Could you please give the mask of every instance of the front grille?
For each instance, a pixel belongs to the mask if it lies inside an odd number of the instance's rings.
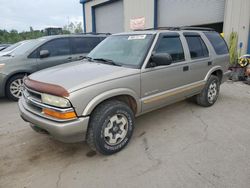
[[[26,87],[24,87],[23,95],[25,100],[25,101],[30,109],[32,109],[32,112],[35,113],[40,113],[38,114],[42,113],[42,108],[34,102],[41,103],[42,103],[41,98],[41,93],[39,93],[30,89],[29,89]]]

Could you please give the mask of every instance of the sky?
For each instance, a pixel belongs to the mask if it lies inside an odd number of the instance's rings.
[[[18,32],[25,31],[29,31],[31,25],[35,31],[37,29],[41,30],[46,27],[51,26],[58,26],[62,27],[68,24],[68,22],[82,22],[82,6],[79,2],[81,0],[0,0],[0,29],[4,29],[8,30],[14,29],[20,31]]]

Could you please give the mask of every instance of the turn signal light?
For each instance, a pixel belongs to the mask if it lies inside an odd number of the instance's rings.
[[[52,110],[44,108],[43,111],[43,113],[49,116],[59,119],[63,119],[63,120],[76,118],[77,117],[75,113],[76,112],[59,112]]]

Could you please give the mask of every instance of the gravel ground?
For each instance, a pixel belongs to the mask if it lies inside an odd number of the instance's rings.
[[[183,187],[198,188],[211,187],[226,188],[231,187],[248,188],[250,184],[250,86],[239,83],[228,82],[221,86],[221,94],[216,104],[209,108],[204,108],[187,101],[181,102],[144,115],[136,119],[136,128],[130,144],[121,152],[111,156],[103,156],[91,151],[86,143],[68,144],[61,143],[46,136],[36,133],[19,117],[17,103],[0,98],[0,187],[6,188],[33,187],[37,188],[72,187],[85,187],[89,188],[106,187],[150,187],[165,187],[176,188]]]

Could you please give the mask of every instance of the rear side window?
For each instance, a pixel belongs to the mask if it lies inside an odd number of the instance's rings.
[[[187,41],[190,53],[190,55],[192,59],[197,58],[199,58],[208,57],[209,53],[208,54],[208,50],[204,42],[200,36],[196,35],[197,36],[185,36]]]
[[[40,50],[48,50],[50,53],[50,57],[56,56],[69,55],[70,53],[70,48],[69,39],[67,38],[61,38],[59,39],[55,39],[50,41],[46,43],[42,46],[41,46]]]
[[[72,54],[88,53],[99,44],[101,40],[100,39],[99,37],[77,37],[75,38],[71,38],[72,50]]]
[[[184,58],[184,53],[181,41],[179,37],[180,36],[163,36],[160,40],[158,46],[156,48],[155,52],[158,53],[167,53],[171,55],[173,62],[177,62],[182,61],[186,58]]]
[[[228,48],[225,41],[224,40],[220,35],[219,33],[215,32],[204,32],[204,33],[208,39],[211,43],[216,53],[216,54],[220,55],[227,54],[228,52]]]

